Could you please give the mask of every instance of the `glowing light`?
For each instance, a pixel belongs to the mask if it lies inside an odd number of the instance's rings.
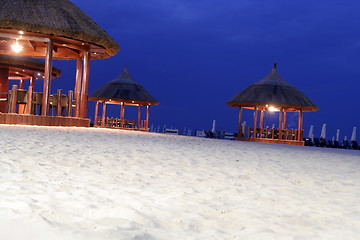
[[[16,41],[18,40],[16,40],[15,44],[11,46],[11,47],[14,52],[18,53],[23,50],[23,46],[19,45],[20,44]]]
[[[19,35],[20,33],[21,35],[25,33],[23,31],[19,31]]]
[[[42,73],[38,73],[38,76],[42,75],[40,74]]]
[[[276,109],[275,108],[271,106],[270,108],[269,106],[269,110],[270,112],[274,112]]]

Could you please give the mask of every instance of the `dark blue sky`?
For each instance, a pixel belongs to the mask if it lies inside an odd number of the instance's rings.
[[[120,50],[117,55],[108,59],[92,61],[90,67],[89,94],[120,75],[125,65],[136,82],[143,85],[161,104],[151,108],[150,123],[161,127],[165,124],[182,129],[188,127],[195,129],[211,129],[212,121],[217,120],[217,127],[236,132],[239,110],[228,107],[225,102],[251,84],[262,79],[271,71],[274,62],[278,62],[278,73],[288,82],[303,92],[321,109],[316,112],[304,114],[304,129],[306,135],[310,125],[314,125],[315,136],[320,134],[322,124],[327,122],[328,138],[334,136],[337,128],[341,128],[341,137],[346,136],[350,137],[353,125],[359,127],[360,51],[360,1],[284,1],[199,0],[185,1],[149,0],[144,1],[122,0],[108,0],[101,3],[97,0],[72,1],[120,44]],[[53,65],[63,70],[63,77],[53,82],[52,89],[63,88],[73,88],[75,72],[75,61],[56,61]],[[90,102],[88,116],[94,118],[94,104]],[[129,109],[124,117],[131,119],[134,111]],[[295,125],[295,116],[289,119],[289,125]],[[120,109],[114,108],[114,118]]]

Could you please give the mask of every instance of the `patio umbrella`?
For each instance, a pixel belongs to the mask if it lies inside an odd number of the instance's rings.
[[[336,141],[339,141],[340,129],[337,129],[336,137]]]
[[[214,134],[215,132],[215,128],[216,120],[213,120],[213,124],[211,132],[212,131]]]
[[[321,132],[321,134],[320,138],[321,138],[325,139],[326,137],[326,124],[323,124]]]
[[[313,125],[311,125],[310,128],[308,136],[309,139],[313,139],[314,136],[313,131]]]
[[[353,127],[353,133],[352,131],[351,141],[356,141],[356,127]]]

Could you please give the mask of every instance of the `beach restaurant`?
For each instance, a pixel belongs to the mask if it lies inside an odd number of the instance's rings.
[[[239,109],[238,135],[237,140],[260,142],[285,144],[296,145],[304,145],[302,123],[303,125],[303,113],[308,112],[317,111],[318,107],[307,97],[303,93],[280,77],[280,76],[277,72],[277,64],[275,63],[272,70],[265,78],[251,85],[236,95],[227,102],[227,105]],[[264,128],[264,113],[268,113],[271,112],[275,112],[279,114],[279,125],[277,129],[274,127],[270,128],[268,127]],[[253,126],[243,127],[242,124],[242,113],[243,109],[249,109],[254,111]],[[288,129],[286,125],[287,114],[298,114],[298,129]],[[260,119],[258,113],[260,110]]]
[[[9,108],[4,112],[0,112],[0,123],[15,124],[58,126],[89,126],[91,121],[87,117],[88,88],[89,78],[90,60],[107,58],[116,54],[119,49],[118,44],[88,16],[75,5],[67,0],[54,0],[50,1],[40,0],[29,1],[23,0],[14,1],[10,0],[2,0],[0,4],[0,54],[21,56],[45,59],[44,67],[42,99],[35,100],[41,103],[41,112],[38,116],[31,111],[19,112],[13,112],[16,107]],[[52,65],[53,59],[64,60],[76,60],[76,69],[73,94],[69,94],[66,108],[68,109],[65,117],[61,113],[55,116],[50,116],[51,94],[51,80],[53,76],[53,70]],[[2,66],[0,72],[0,85],[8,85],[9,71],[7,67]],[[58,94],[58,110],[63,108],[62,90],[53,91]],[[28,92],[29,100],[34,101],[33,94],[29,86]],[[12,101],[11,104],[18,104],[18,101]],[[12,96],[15,100],[15,89]],[[11,101],[7,97],[6,102]],[[27,103],[32,105],[32,101]]]
[[[151,105],[158,105],[159,103],[145,88],[133,80],[133,79],[128,72],[126,65],[123,72],[115,79],[107,83],[96,91],[89,95],[89,100],[96,102],[95,113],[94,127],[99,127],[118,128],[132,130],[148,131],[149,121],[149,111]],[[115,104],[121,106],[119,118],[113,118],[106,117],[106,104]],[[125,106],[138,106],[138,115],[137,120],[129,120],[125,119]],[[141,107],[146,107],[146,120],[141,120]],[[103,109],[101,118],[98,115],[98,111],[99,103],[103,103]]]

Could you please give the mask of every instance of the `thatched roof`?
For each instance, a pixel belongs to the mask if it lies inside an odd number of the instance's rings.
[[[44,73],[45,66],[44,62],[38,59],[31,58],[18,56],[14,56],[4,55],[0,54],[0,66],[5,66],[11,68],[16,68],[40,72]],[[52,76],[58,78],[56,77],[60,77],[61,73],[62,73],[61,70],[54,67],[52,67]]]
[[[74,4],[68,0],[2,0],[0,3],[0,29],[21,30],[25,32],[37,33],[62,37],[81,41],[100,46],[106,49],[106,58],[114,55],[118,52],[119,48],[118,44],[101,28],[88,16]]]
[[[159,104],[153,96],[148,92],[139,84],[134,81],[128,72],[126,65],[124,71],[115,79],[107,83],[102,87],[89,95],[89,100],[96,101],[107,101],[111,99],[112,102],[121,102],[142,104],[146,105],[150,104],[151,105],[155,105]]]
[[[276,64],[274,64],[272,71],[263,79],[256,83],[251,85],[239,93],[227,102],[227,105],[231,107],[253,107],[257,106],[264,107],[267,105],[271,105],[275,107],[280,107],[291,108],[296,110],[311,111],[315,111],[319,108],[307,97],[303,93],[293,86],[289,84],[283,79],[280,76],[277,72]]]

